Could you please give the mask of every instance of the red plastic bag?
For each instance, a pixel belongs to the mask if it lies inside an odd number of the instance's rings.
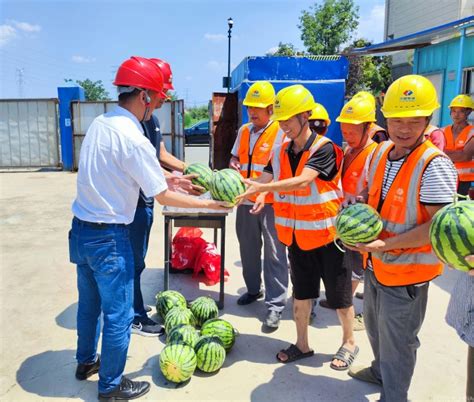
[[[205,240],[201,238],[202,233],[201,229],[189,227],[182,227],[176,234],[173,239],[172,244],[171,266],[175,269],[181,270],[193,268],[200,249],[206,244]]]
[[[205,278],[204,282],[208,285],[213,285],[220,282],[221,264],[221,257],[214,243],[206,243],[201,248],[198,253],[195,263],[194,268],[193,277],[195,277],[202,271],[203,271]],[[225,269],[224,275],[228,278],[229,274]]]

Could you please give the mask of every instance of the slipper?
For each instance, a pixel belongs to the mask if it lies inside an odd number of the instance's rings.
[[[314,351],[313,350],[303,353],[296,345],[292,344],[286,349],[282,349],[279,353],[282,352],[287,355],[288,358],[285,360],[280,359],[277,353],[276,358],[278,359],[277,360],[282,363],[287,363],[295,361],[301,359],[313,356],[314,355]]]
[[[359,348],[360,347],[356,346],[354,352],[352,352],[346,348],[342,346],[341,346],[333,357],[332,360],[336,359],[341,361],[345,363],[345,366],[338,366],[334,365],[331,361],[330,367],[335,370],[338,371],[342,371],[347,370],[351,366],[359,352]]]

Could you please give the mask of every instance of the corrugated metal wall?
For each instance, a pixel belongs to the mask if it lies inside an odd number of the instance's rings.
[[[57,99],[0,99],[0,168],[56,167],[60,165],[59,155]]]

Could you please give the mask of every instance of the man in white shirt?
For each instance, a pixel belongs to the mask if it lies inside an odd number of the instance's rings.
[[[226,203],[197,199],[169,191],[153,146],[144,135],[140,122],[148,120],[163,94],[163,77],[156,65],[146,58],[132,57],[120,65],[114,84],[119,87],[119,106],[114,110],[96,118],[88,130],[81,149],[77,182],[77,196],[72,207],[74,216],[69,237],[70,260],[77,265],[77,279],[79,296],[77,322],[78,339],[76,357],[78,361],[76,376],[77,380],[84,380],[95,373],[99,373],[99,399],[105,401],[120,399],[136,399],[149,391],[150,383],[143,381],[132,381],[123,376],[130,336],[130,330],[133,317],[133,291],[134,263],[128,228],[133,219],[140,189],[149,197],[153,196],[161,204],[182,207],[222,209]],[[97,354],[97,345],[100,334],[100,317],[103,312],[103,330],[101,360]]]

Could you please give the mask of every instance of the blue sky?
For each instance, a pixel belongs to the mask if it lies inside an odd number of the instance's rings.
[[[291,42],[298,48],[303,49],[298,26],[301,11],[309,8],[316,1],[294,0],[163,0],[147,1],[133,0],[57,1],[35,0],[0,0],[0,98],[24,98],[57,97],[57,86],[64,84],[64,78],[102,80],[111,96],[116,97],[112,81],[118,65],[131,55],[165,58],[172,66],[174,85],[179,97],[185,99],[187,106],[205,105],[214,91],[223,91],[222,78],[227,73],[227,17],[233,17],[231,64],[234,68],[245,56],[262,56],[281,42]],[[384,0],[355,0],[359,7],[360,22],[358,35],[377,42],[383,40]]]

